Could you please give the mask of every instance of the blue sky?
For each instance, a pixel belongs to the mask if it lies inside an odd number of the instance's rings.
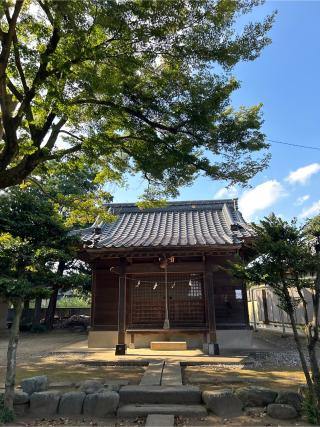
[[[268,1],[253,12],[253,18],[260,19],[274,10],[278,10],[276,21],[270,35],[273,41],[255,62],[240,63],[233,72],[242,83],[241,89],[233,95],[233,105],[237,107],[241,105],[248,106],[263,102],[264,122],[263,130],[269,139],[278,140],[289,143],[315,146],[320,148],[320,119],[319,115],[320,91],[320,57],[319,53],[320,33],[319,19],[320,15],[320,1]],[[247,220],[257,220],[273,211],[277,214],[289,219],[295,216],[302,219],[320,212],[320,151],[292,147],[271,143],[270,150],[272,157],[269,167],[254,177],[249,183],[251,187],[247,189],[236,188],[224,190],[226,183],[202,178],[197,179],[191,187],[182,188],[178,200],[188,200],[239,197],[240,207]],[[114,189],[114,202],[134,202],[142,192],[142,180],[138,177],[130,179],[127,189]]]

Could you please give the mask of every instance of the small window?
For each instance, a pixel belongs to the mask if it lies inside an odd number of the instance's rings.
[[[235,296],[236,300],[242,300],[243,298],[242,294],[242,290],[240,289],[236,289],[235,292]]]

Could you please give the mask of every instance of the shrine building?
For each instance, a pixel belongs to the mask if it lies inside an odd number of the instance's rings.
[[[211,354],[218,352],[218,348],[241,348],[249,346],[252,332],[249,325],[245,285],[230,272],[231,263],[240,257],[246,258],[253,236],[253,230],[244,220],[238,209],[237,199],[227,200],[217,200],[169,202],[164,208],[141,209],[132,203],[112,204],[105,206],[117,217],[112,223],[96,223],[80,232],[82,242],[80,256],[92,265],[92,297],[91,328],[89,332],[89,347],[111,348],[122,343],[134,348],[149,347],[151,342],[160,341],[186,342],[187,349],[202,348]]]

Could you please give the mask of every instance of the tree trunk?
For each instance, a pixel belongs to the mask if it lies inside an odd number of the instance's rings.
[[[54,318],[56,308],[58,292],[60,287],[56,284],[53,288],[53,293],[51,294],[48,307],[46,311],[45,324],[47,328],[47,329],[51,330],[53,328]],[[61,276],[63,276],[63,275],[65,268],[65,261],[60,260],[58,265],[57,274]]]
[[[42,297],[36,297],[35,302],[35,306],[33,320],[32,325],[35,326],[39,325],[40,324],[41,316],[41,311]]]
[[[49,304],[46,311],[45,322],[46,328],[49,330],[53,329],[54,317],[56,309],[57,299],[59,288],[60,287],[54,287],[52,293],[50,297]]]
[[[297,329],[296,322],[294,315],[294,309],[292,305],[292,301],[286,283],[283,283],[283,294],[285,298],[286,302],[287,310],[286,310],[289,316],[294,338],[299,355],[302,367],[310,393],[314,396],[314,389],[312,380],[309,371],[305,356],[303,352],[302,346]]]
[[[23,302],[21,298],[17,300],[13,301],[14,317],[12,325],[10,329],[9,341],[8,345],[7,356],[7,367],[6,372],[5,387],[4,402],[5,406],[11,410],[13,410],[13,404],[15,384],[16,368],[16,361],[17,349],[19,337],[19,331],[20,321],[23,309]]]

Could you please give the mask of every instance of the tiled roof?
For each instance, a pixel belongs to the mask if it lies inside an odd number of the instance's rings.
[[[111,223],[96,223],[80,232],[81,239],[87,248],[127,248],[190,247],[195,247],[222,245],[238,245],[246,238],[252,237],[253,233],[251,228],[244,220],[237,207],[237,199],[232,200],[213,200],[203,201],[169,202],[164,208],[140,209],[134,204],[110,204],[106,206],[113,213],[117,215],[117,219]]]

